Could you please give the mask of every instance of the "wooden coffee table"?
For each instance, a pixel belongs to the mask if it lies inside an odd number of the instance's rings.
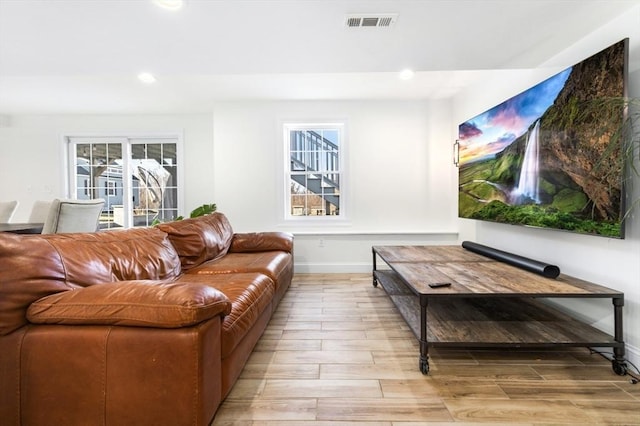
[[[570,347],[613,348],[612,368],[616,374],[625,375],[627,370],[623,337],[623,317],[624,293],[612,289],[562,274],[556,279],[547,278],[477,254],[458,246],[373,246],[372,250],[373,258],[373,284],[384,288],[418,339],[420,346],[419,366],[422,374],[428,374],[429,368],[428,352],[430,347],[502,348],[545,348]],[[537,298],[611,298],[614,310],[614,332],[612,336],[552,307]],[[388,268],[378,269],[377,258],[385,262]],[[437,283],[451,283],[446,286],[433,288],[429,286]]]

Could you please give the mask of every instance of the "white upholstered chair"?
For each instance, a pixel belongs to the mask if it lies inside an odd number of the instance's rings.
[[[49,213],[49,210],[52,203],[51,201],[35,201],[32,207],[28,221],[28,223],[44,223]]]
[[[42,234],[61,233],[86,232],[94,232],[98,230],[100,215],[105,202],[103,199],[85,200],[61,199],[54,199],[51,204],[49,211],[42,230]]]
[[[0,201],[0,223],[9,223],[18,205],[18,201]]]

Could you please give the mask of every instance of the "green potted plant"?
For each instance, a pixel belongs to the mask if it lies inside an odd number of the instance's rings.
[[[189,217],[192,218],[198,217],[210,214],[217,210],[217,206],[214,202],[209,204],[203,204],[197,207],[191,211]],[[162,222],[157,218],[155,218],[151,225],[154,226]],[[173,220],[181,220],[185,218],[182,216],[178,216]]]

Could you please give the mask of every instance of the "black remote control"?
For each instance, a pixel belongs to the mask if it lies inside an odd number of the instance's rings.
[[[451,283],[449,282],[441,282],[439,283],[433,283],[429,284],[429,287],[434,288],[446,287],[451,286]]]

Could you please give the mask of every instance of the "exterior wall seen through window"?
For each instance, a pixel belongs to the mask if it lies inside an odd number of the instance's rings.
[[[342,179],[342,166],[343,124],[284,124],[285,143],[289,165],[286,176],[288,187],[285,210],[285,217],[294,218],[316,216],[340,216],[342,201],[341,183]]]

